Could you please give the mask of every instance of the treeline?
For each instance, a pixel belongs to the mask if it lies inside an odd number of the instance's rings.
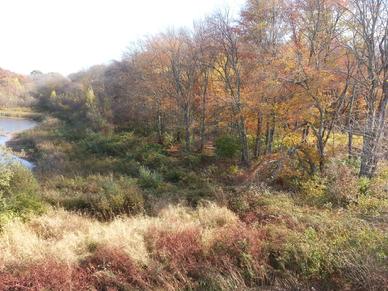
[[[155,135],[156,142],[181,144],[185,151],[203,151],[207,144],[225,136],[236,138],[243,164],[249,165],[253,158],[275,152],[291,153],[305,164],[305,171],[311,174],[323,169],[327,160],[329,141],[341,138],[342,143],[347,144],[345,154],[361,160],[360,175],[370,177],[374,175],[378,163],[384,153],[384,136],[388,95],[388,3],[384,0],[270,0],[266,1],[248,0],[238,19],[232,19],[228,13],[218,12],[194,24],[192,29],[176,29],[145,38],[128,50],[122,60],[106,66],[97,66],[69,76],[35,74],[35,93],[41,107],[54,112],[81,127],[108,133],[113,130],[132,129]],[[354,145],[354,136],[362,137],[362,144]]]
[[[29,93],[32,84],[30,79],[27,77],[13,73],[9,71],[0,68],[0,107],[7,107],[28,106],[32,104],[34,100]]]

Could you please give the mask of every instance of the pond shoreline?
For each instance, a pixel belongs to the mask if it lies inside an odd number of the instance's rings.
[[[44,115],[29,108],[17,107],[19,108],[0,108],[0,118],[5,117],[5,118],[26,119],[35,120],[33,121],[40,122],[44,117]]]
[[[34,168],[34,162],[24,151],[25,147],[23,145],[17,146],[18,142],[18,135],[23,132],[31,129],[37,126],[38,122],[32,119],[25,118],[5,117],[0,117],[0,131],[1,129],[0,138],[0,144],[6,148],[12,150],[9,157],[10,161],[14,160],[19,162],[23,165],[30,169]],[[6,162],[8,159],[7,155],[5,155]]]

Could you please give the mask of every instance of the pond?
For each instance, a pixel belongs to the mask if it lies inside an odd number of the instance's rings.
[[[0,117],[0,146],[6,147],[6,143],[13,138],[14,135],[23,131],[30,129],[34,127],[38,124],[37,122],[29,119],[16,118],[6,117]],[[2,153],[0,159],[0,163],[16,161],[20,162],[21,164],[30,169],[34,167],[34,164],[26,160],[11,154],[6,153]]]

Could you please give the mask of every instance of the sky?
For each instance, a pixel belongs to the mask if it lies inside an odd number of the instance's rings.
[[[130,44],[143,36],[160,32],[172,27],[190,26],[194,21],[212,13],[214,10],[227,8],[237,15],[245,0],[0,0],[0,67],[19,73],[28,74],[34,70],[39,70],[45,73],[50,72],[58,72],[66,75],[89,67],[96,64],[108,63],[115,59],[120,59],[125,50]]]

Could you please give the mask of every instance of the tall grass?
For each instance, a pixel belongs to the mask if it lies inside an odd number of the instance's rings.
[[[345,221],[342,217],[320,210],[301,208],[284,196],[274,197],[256,197],[256,207],[251,208],[254,212],[240,214],[241,219],[228,209],[211,204],[194,210],[179,206],[165,208],[156,217],[142,216],[116,218],[110,222],[103,222],[63,210],[54,210],[25,222],[16,219],[5,224],[0,237],[0,285],[3,289],[22,288],[63,290],[73,288],[127,290],[135,289],[150,290],[160,289],[171,290],[243,290],[260,287],[285,289],[289,288],[342,289],[347,288],[381,290],[388,283],[386,277],[388,270],[384,265],[388,252],[387,246],[388,238],[378,231],[370,228],[355,218]],[[273,203],[278,198],[280,203]],[[49,277],[56,280],[50,282]]]

